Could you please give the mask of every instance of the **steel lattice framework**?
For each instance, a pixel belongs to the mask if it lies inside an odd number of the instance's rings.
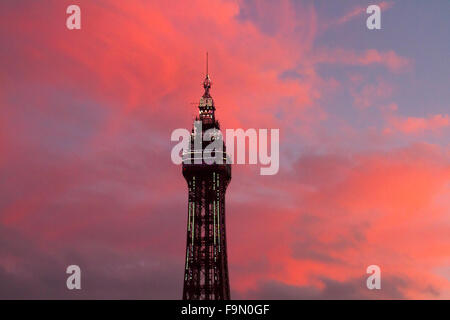
[[[205,142],[201,142],[201,147],[196,149],[194,141],[196,135],[202,134],[209,129],[220,129],[219,123],[215,119],[214,113],[215,109],[214,102],[209,92],[211,86],[211,82],[208,73],[203,84],[205,92],[200,100],[199,109],[199,117],[195,119],[202,122],[202,132],[197,132],[194,128],[191,135],[191,147],[183,156],[183,175],[188,185],[188,211],[186,253],[183,295],[183,300],[230,300],[230,292],[227,259],[227,253],[225,219],[225,197],[226,189],[231,179],[231,165],[226,163],[227,157],[225,147],[222,140],[223,151],[221,155],[224,164],[207,164],[202,156],[206,146]]]

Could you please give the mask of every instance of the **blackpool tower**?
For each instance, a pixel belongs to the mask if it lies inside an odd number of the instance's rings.
[[[207,68],[206,76],[203,83],[204,93],[199,102],[199,113],[192,131],[190,147],[183,155],[182,172],[188,186],[188,208],[186,254],[184,277],[183,300],[230,300],[230,292],[227,259],[227,253],[225,219],[225,197],[226,189],[231,179],[231,166],[227,161],[227,155],[220,132],[219,122],[215,118],[215,108],[214,101],[210,95],[211,83]],[[211,164],[207,159],[205,149],[214,139],[220,139],[220,143],[223,147],[222,151],[214,150],[210,156],[222,158],[223,162],[217,161]],[[213,133],[209,140],[195,143],[195,139],[204,135],[207,130]],[[197,128],[199,123],[202,129]]]

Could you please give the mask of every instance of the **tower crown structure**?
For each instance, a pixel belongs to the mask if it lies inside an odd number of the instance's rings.
[[[215,122],[215,107],[213,98],[211,96],[209,91],[211,87],[211,81],[209,77],[209,75],[207,75],[204,81],[203,85],[205,89],[205,91],[203,95],[200,99],[199,108],[199,117],[201,121],[202,119],[202,123],[207,124],[214,124]]]
[[[208,55],[207,53],[206,64],[206,75],[204,81],[203,80],[204,93],[200,100],[199,107],[199,111],[200,119],[203,123],[208,124],[215,124],[215,110],[214,101],[210,94],[210,91],[212,84],[208,71]]]
[[[225,147],[222,140],[223,149],[222,154],[224,160],[222,164],[215,163],[207,164],[203,156],[206,146],[211,142],[203,140],[199,146],[194,142],[195,138],[199,135],[203,136],[206,130],[213,129],[219,130],[220,126],[215,117],[215,105],[210,93],[212,83],[208,73],[208,61],[207,70],[203,86],[205,91],[199,102],[199,116],[195,119],[202,122],[201,131],[194,125],[191,136],[190,148],[183,156],[182,172],[188,186],[188,208],[186,254],[184,277],[183,300],[230,300],[230,294],[228,270],[225,219],[225,197],[226,189],[231,179],[231,165],[226,161],[227,157]],[[212,140],[221,139],[221,135],[213,135]]]

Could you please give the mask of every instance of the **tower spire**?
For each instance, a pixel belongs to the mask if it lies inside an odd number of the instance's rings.
[[[208,52],[206,52],[206,74],[205,79],[203,83],[203,86],[205,90],[203,97],[210,97],[209,91],[211,87],[212,83],[209,75],[208,56]]]

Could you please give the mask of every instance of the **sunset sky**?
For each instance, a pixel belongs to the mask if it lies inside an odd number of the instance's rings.
[[[171,132],[178,128],[191,128],[205,75],[205,54],[208,50],[213,95],[222,129],[275,128],[280,129],[280,171],[274,176],[260,176],[260,165],[233,165],[233,175],[226,197],[229,273],[232,299],[450,299],[450,25],[448,0],[348,1],[233,1],[211,0],[173,1],[127,0],[1,0],[0,11],[0,298],[97,298],[180,299],[182,294],[187,218],[187,186],[179,166],[171,163]],[[66,287],[66,266],[76,264],[82,269],[82,291],[69,291]],[[381,30],[367,30],[365,9],[372,3],[382,7]],[[382,290],[366,289],[366,267],[373,264],[381,267]],[[82,30],[66,29],[66,8],[72,4],[80,5]]]

